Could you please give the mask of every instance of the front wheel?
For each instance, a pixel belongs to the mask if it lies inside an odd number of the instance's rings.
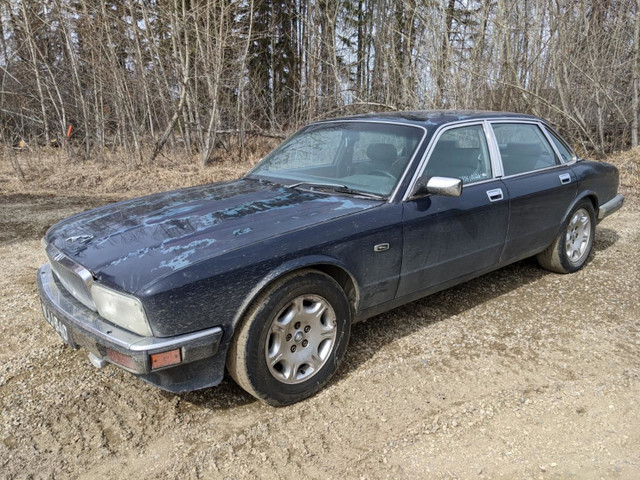
[[[560,273],[572,273],[582,268],[591,253],[595,231],[595,215],[593,206],[589,200],[585,199],[577,204],[566,218],[558,235],[552,244],[544,251],[537,255],[538,262],[545,269]]]
[[[236,331],[231,343],[227,361],[227,369],[236,382],[249,393],[273,406],[289,405],[312,395],[322,388],[336,371],[345,353],[350,332],[350,307],[344,292],[338,283],[326,274],[313,270],[302,270],[275,282],[256,299]]]

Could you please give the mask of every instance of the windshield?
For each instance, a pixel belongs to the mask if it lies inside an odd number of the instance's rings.
[[[249,172],[249,176],[263,178],[287,185],[308,186],[320,185],[325,187],[340,186],[343,191],[361,192],[387,197],[398,182],[414,153],[424,133],[422,128],[404,125],[367,122],[332,122],[312,125],[305,127],[274,150]]]

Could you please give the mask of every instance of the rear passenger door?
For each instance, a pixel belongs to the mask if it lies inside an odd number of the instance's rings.
[[[505,246],[501,261],[509,262],[530,256],[541,251],[551,243],[556,235],[567,209],[575,197],[577,190],[576,178],[571,168],[560,159],[547,137],[541,125],[535,122],[506,122],[491,122],[493,132],[500,154],[503,170],[503,180],[509,195],[509,224]]]

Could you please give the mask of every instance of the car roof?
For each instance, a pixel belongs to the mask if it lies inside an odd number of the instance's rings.
[[[422,111],[398,111],[369,113],[343,117],[322,121],[317,123],[332,121],[348,120],[389,121],[401,123],[410,123],[423,126],[437,126],[449,123],[467,120],[474,120],[503,118],[514,119],[522,119],[539,121],[540,118],[530,115],[515,113],[495,111],[465,110],[424,110]]]

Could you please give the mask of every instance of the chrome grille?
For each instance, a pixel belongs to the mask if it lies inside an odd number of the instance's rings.
[[[77,300],[92,310],[96,311],[96,307],[90,295],[90,289],[93,278],[89,271],[65,255],[50,243],[44,248],[56,277],[68,292]]]

